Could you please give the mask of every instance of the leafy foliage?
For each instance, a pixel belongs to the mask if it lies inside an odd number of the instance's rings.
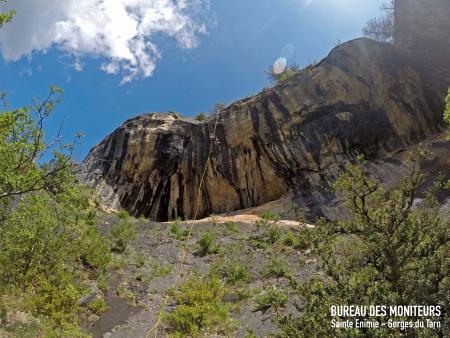
[[[6,23],[7,23],[11,22],[12,19],[15,14],[15,11],[11,11],[4,13],[0,13],[0,28]],[[6,0],[0,0],[0,6],[2,3],[6,3]]]
[[[95,212],[90,202],[92,192],[77,181],[70,157],[74,145],[64,145],[59,136],[46,144],[43,127],[45,119],[50,116],[63,91],[52,86],[48,97],[43,102],[36,99],[32,105],[12,111],[3,111],[0,116],[0,299],[12,298],[22,299],[20,310],[37,318],[35,330],[52,332],[51,336],[81,336],[82,333],[78,326],[78,315],[81,309],[78,303],[80,298],[87,290],[84,285],[87,280],[99,276],[105,271],[110,259],[108,246],[94,225]],[[13,310],[3,303],[3,311],[7,313]],[[44,156],[51,157],[46,163],[41,160]]]
[[[280,85],[281,84],[288,82],[294,78],[299,73],[301,69],[298,65],[294,63],[286,68],[282,73],[275,73],[272,66],[270,66],[268,71],[266,72],[268,75],[269,80],[274,84]]]
[[[442,187],[440,181],[427,192],[419,204],[415,205],[416,192],[423,179],[417,160],[412,156],[410,171],[398,189],[388,193],[377,182],[366,175],[362,157],[357,164],[348,164],[346,170],[336,182],[336,188],[344,191],[347,197],[347,206],[352,216],[349,221],[334,224],[324,223],[317,226],[322,239],[315,247],[315,251],[320,255],[326,275],[325,279],[315,279],[300,286],[298,290],[305,300],[304,315],[298,318],[287,317],[281,318],[280,325],[284,337],[338,336],[384,337],[393,333],[427,337],[442,336],[448,335],[447,329],[434,330],[422,329],[408,329],[402,332],[394,330],[388,331],[387,326],[380,329],[331,330],[329,308],[330,304],[358,304],[367,305],[374,304],[403,305],[426,304],[441,305],[444,315],[441,319],[443,328],[449,327],[449,296],[450,284],[449,257],[450,249],[448,228],[450,220],[441,218],[435,193]]]
[[[217,277],[207,277],[195,275],[190,277],[180,285],[178,289],[172,290],[173,297],[177,303],[176,307],[171,313],[167,313],[165,318],[174,336],[180,337],[193,336],[198,336],[202,334],[224,333],[230,323],[230,318],[228,306],[223,300],[227,290],[222,283]]]
[[[136,239],[137,233],[136,226],[127,218],[122,218],[121,221],[113,226],[110,231],[110,235],[112,239],[111,243],[111,247],[112,251],[119,253],[123,253],[130,242]]]
[[[199,246],[198,254],[201,256],[205,256],[209,254],[214,254],[218,253],[220,248],[218,244],[216,242],[215,236],[212,232],[208,231],[207,230],[202,236],[198,242],[198,248]]]
[[[96,314],[99,315],[107,311],[108,309],[107,305],[104,299],[104,298],[99,297],[101,298],[97,298],[94,300],[89,304],[89,308]]]
[[[286,294],[280,289],[274,288],[270,289],[259,296],[255,298],[256,306],[256,310],[261,311],[266,311],[271,308],[277,309],[286,305],[288,298]]]
[[[195,119],[198,121],[205,121],[206,119],[206,114],[202,112],[198,113]]]
[[[267,278],[270,277],[283,277],[288,275],[289,271],[289,267],[286,261],[286,258],[281,256],[272,256],[267,262],[264,266],[262,270],[262,275]]]
[[[173,222],[170,229],[170,235],[178,240],[182,241],[185,240],[188,236],[188,231],[186,230],[181,229],[179,226],[179,222],[178,220],[174,222]]]

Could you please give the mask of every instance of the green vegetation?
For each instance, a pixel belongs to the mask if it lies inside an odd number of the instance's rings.
[[[286,257],[278,256],[274,255],[276,256],[271,257],[264,266],[262,270],[262,274],[265,278],[274,277],[284,277],[288,275],[289,271],[289,266],[286,261]]]
[[[275,288],[270,289],[262,294],[255,298],[256,308],[257,311],[266,311],[270,308],[277,310],[282,307],[286,305],[288,298],[286,294],[282,290]]]
[[[241,283],[246,283],[250,281],[252,276],[249,269],[247,265],[242,263],[240,258],[236,257],[229,258],[225,257],[214,263],[211,267],[211,275],[215,275],[219,277],[224,280],[226,284],[231,285],[235,285]]]
[[[176,220],[176,221],[172,223],[170,230],[170,236],[175,238],[178,240],[182,241],[187,239],[188,235],[188,231],[184,230],[182,230],[179,226],[180,221],[178,220]]]
[[[231,221],[229,221],[225,223],[226,228],[229,233],[235,233],[239,232],[239,231],[238,227],[236,223]]]
[[[172,272],[173,268],[170,264],[165,265],[161,263],[156,259],[154,259],[151,264],[151,268],[150,279],[151,280],[158,277],[165,277],[169,275]]]
[[[205,121],[207,116],[206,115],[205,113],[201,112],[199,113],[198,113],[195,119],[198,121]]]
[[[11,11],[4,13],[0,13],[0,28],[6,23],[7,23],[11,22],[12,19],[15,14],[15,11]],[[2,3],[6,3],[6,0],[0,0],[0,6]]]
[[[98,315],[99,315],[107,311],[108,309],[108,308],[104,299],[105,298],[100,297],[93,300],[89,305],[89,309],[90,307],[91,311]]]
[[[364,162],[362,158],[355,164],[348,164],[345,171],[336,182],[336,188],[344,191],[347,197],[347,206],[352,216],[349,221],[332,224],[325,222],[317,225],[317,231],[321,239],[314,247],[314,251],[320,255],[326,277],[322,279],[314,279],[298,287],[298,292],[305,300],[304,315],[297,318],[284,317],[279,321],[283,337],[333,336],[384,337],[392,334],[430,337],[447,336],[450,320],[447,303],[450,287],[450,267],[448,263],[450,256],[450,246],[447,220],[441,218],[437,201],[436,194],[442,187],[441,181],[437,183],[426,193],[420,204],[414,205],[417,190],[423,179],[417,159],[411,156],[411,170],[404,178],[399,188],[387,193],[378,182],[368,177],[364,170]],[[442,328],[437,330],[425,329],[388,330],[385,326],[380,329],[351,329],[343,331],[331,330],[329,309],[331,304],[400,304],[404,305],[425,304],[438,304],[443,307]]]
[[[15,309],[26,313],[35,318],[35,330],[42,332],[51,332],[51,336],[81,336],[82,332],[78,325],[79,315],[82,310],[78,304],[80,297],[90,291],[84,286],[89,279],[100,277],[107,268],[110,260],[110,255],[107,243],[94,225],[95,212],[90,202],[92,196],[90,191],[78,183],[70,157],[73,149],[73,145],[63,145],[58,137],[49,143],[45,143],[44,131],[42,127],[45,119],[51,115],[62,94],[62,90],[52,86],[46,99],[34,101],[32,105],[15,110],[1,112],[0,118],[0,296],[2,300],[1,313],[9,313]],[[19,310],[15,305],[9,308],[6,299],[21,299]],[[46,163],[41,159],[48,155],[49,150],[53,155]]]
[[[197,254],[201,256],[205,256],[211,254],[216,254],[220,251],[220,246],[216,243],[216,239],[215,235],[211,232],[207,230],[202,236],[198,242],[198,249]]]
[[[122,253],[124,252],[129,243],[136,239],[137,233],[136,226],[127,218],[122,218],[121,221],[113,226],[110,231],[111,241],[111,249],[113,252]]]
[[[172,298],[178,303],[172,313],[166,313],[165,319],[173,335],[177,337],[195,336],[214,336],[214,334],[224,334],[229,331],[231,322],[228,305],[223,300],[227,290],[220,280],[216,277],[209,277],[197,275],[190,277],[186,280],[175,290],[171,290]]]
[[[118,218],[123,219],[129,219],[130,217],[130,216],[128,212],[129,211],[123,210],[121,210],[116,213],[116,214]]]
[[[277,222],[281,219],[280,215],[271,211],[264,211],[260,216],[262,219],[268,222],[270,221],[273,222]]]
[[[283,71],[284,72],[278,74],[273,71],[273,67],[271,65],[268,70],[267,73],[270,81],[273,83],[278,85],[281,84],[291,81],[296,75],[300,73],[300,68],[297,64],[293,64],[289,66]]]

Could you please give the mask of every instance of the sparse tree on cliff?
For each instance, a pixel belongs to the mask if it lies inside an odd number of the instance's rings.
[[[384,3],[379,9],[384,13],[380,16],[375,18],[370,19],[367,23],[363,30],[363,35],[374,40],[384,42],[392,42],[394,37],[395,29],[394,3],[393,0],[389,3]]]
[[[12,19],[15,13],[14,11],[8,11],[10,12],[0,13],[0,29],[5,23],[9,23]],[[6,3],[6,0],[0,0],[0,6],[2,3]]]

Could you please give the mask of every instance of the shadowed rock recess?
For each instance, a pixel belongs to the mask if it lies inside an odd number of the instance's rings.
[[[199,217],[255,206],[277,199],[291,191],[297,203],[310,209],[312,215],[320,215],[330,195],[328,188],[346,161],[354,159],[356,155],[363,154],[370,160],[419,142],[441,131],[445,92],[450,84],[450,53],[429,41],[427,50],[414,50],[415,40],[428,41],[426,31],[421,31],[420,37],[409,30],[404,40],[398,31],[395,39],[402,42],[396,46],[365,39],[354,40],[337,47],[322,61],[303,70],[292,80],[230,105],[219,114],[216,136],[218,141],[214,143],[199,201]],[[216,115],[203,122],[183,118],[176,114],[149,113],[130,119],[90,151],[82,166],[82,173],[85,179],[99,191],[104,203],[113,208],[124,208],[136,216],[144,216],[156,220],[193,217],[202,172],[206,162]],[[440,0],[426,1],[430,9],[434,3],[450,11],[450,3]],[[448,38],[449,25],[443,23],[444,36]],[[403,3],[418,4],[418,0],[404,0]],[[397,7],[397,17],[402,15]],[[418,5],[419,12],[425,5]]]

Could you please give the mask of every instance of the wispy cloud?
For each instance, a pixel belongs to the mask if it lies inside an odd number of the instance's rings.
[[[139,77],[150,77],[153,73],[157,62],[161,57],[161,51],[156,41],[157,36],[164,35],[175,39],[181,48],[190,49],[197,47],[199,35],[207,32],[208,20],[205,15],[209,9],[209,0],[66,0],[62,1],[46,0],[13,0],[8,6],[15,9],[17,13],[12,23],[4,27],[0,32],[0,51],[6,60],[15,61],[24,56],[30,57],[33,52],[44,52],[53,46],[73,56],[73,67],[77,70],[82,70],[83,65],[82,58],[88,56],[106,58],[101,69],[110,74],[121,74],[123,84]]]

